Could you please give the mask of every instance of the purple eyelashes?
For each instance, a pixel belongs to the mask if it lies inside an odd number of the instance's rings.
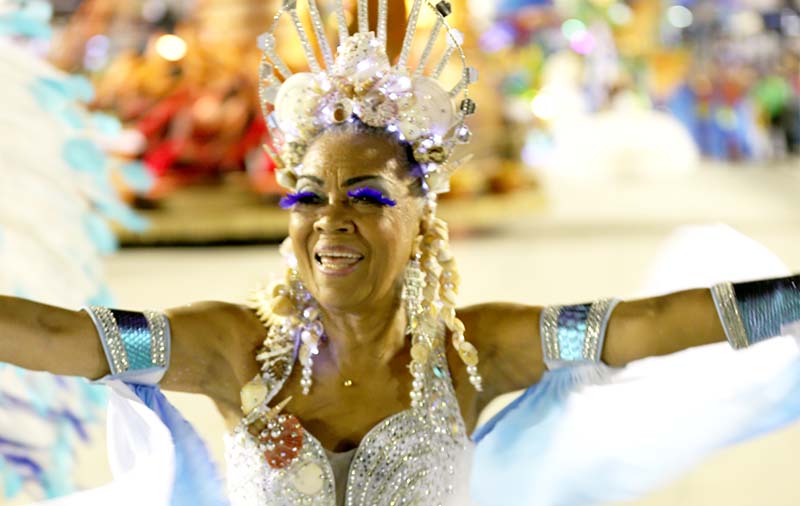
[[[397,204],[395,201],[385,196],[379,191],[375,189],[367,187],[361,187],[348,192],[348,196],[355,199],[361,199],[368,202],[393,207]]]
[[[361,187],[348,192],[347,196],[353,199],[370,204],[383,206],[394,207],[398,203],[384,195],[378,190],[367,187]],[[279,200],[279,204],[282,209],[290,209],[297,204],[317,204],[323,202],[323,198],[316,193],[311,191],[303,191],[301,192],[288,194]]]
[[[303,192],[293,193],[288,194],[282,198],[279,202],[279,206],[283,209],[288,209],[292,208],[295,204],[300,203],[308,203],[318,197],[314,192],[307,191]]]

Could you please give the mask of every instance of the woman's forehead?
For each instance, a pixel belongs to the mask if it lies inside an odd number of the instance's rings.
[[[406,164],[401,161],[403,153],[399,145],[387,139],[367,134],[336,134],[320,136],[308,149],[299,176],[311,176],[311,178],[325,182],[336,182],[338,186],[344,186],[345,182],[370,176],[376,176],[389,182],[398,183],[407,176]]]

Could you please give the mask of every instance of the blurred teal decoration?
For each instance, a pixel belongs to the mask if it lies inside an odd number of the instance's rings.
[[[106,154],[92,141],[85,138],[75,138],[67,140],[64,146],[62,155],[64,159],[70,167],[78,171],[88,172],[98,174],[104,171],[106,167]]]
[[[148,228],[149,222],[134,211],[127,205],[115,200],[96,201],[97,210],[102,214],[104,218],[117,222],[125,228],[137,232],[142,232]]]
[[[19,6],[19,10],[17,12],[30,19],[38,21],[42,23],[48,24],[52,18],[53,12],[53,8],[49,1],[43,0],[23,0],[17,2]]]
[[[95,130],[104,135],[111,136],[119,135],[122,131],[122,123],[115,117],[106,113],[97,112],[92,115],[92,123]]]
[[[3,479],[3,489],[5,498],[13,498],[21,492],[23,484],[23,480],[19,473],[12,466],[8,465],[5,458],[0,453],[0,475]]]
[[[91,102],[94,98],[95,94],[93,86],[91,82],[87,77],[80,75],[69,75],[65,80],[65,85],[71,97],[78,101],[86,103]]]
[[[52,35],[52,30],[50,26],[28,16],[20,12],[13,12],[0,15],[0,36],[21,36],[36,39],[49,39]]]
[[[49,112],[57,112],[71,102],[71,98],[64,80],[60,80],[48,78],[40,78],[35,80],[31,86],[31,91],[34,96],[41,107]]]
[[[126,184],[133,190],[138,193],[146,193],[151,190],[155,182],[155,178],[143,163],[139,161],[131,161],[123,165],[120,169],[121,173]]]
[[[99,252],[103,254],[109,254],[114,252],[118,246],[118,242],[115,235],[104,218],[96,214],[86,214],[83,219],[85,229],[93,243]]]

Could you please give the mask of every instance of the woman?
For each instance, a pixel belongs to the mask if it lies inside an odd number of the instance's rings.
[[[280,180],[292,190],[282,204],[291,209],[289,267],[285,282],[256,294],[249,307],[216,302],[196,303],[159,313],[134,313],[93,307],[79,313],[11,297],[0,297],[0,359],[31,369],[94,378],[122,379],[132,387],[117,391],[133,402],[137,396],[162,415],[178,448],[187,434],[168,407],[140,384],[203,394],[212,398],[233,432],[228,440],[229,490],[234,504],[468,504],[466,485],[478,413],[497,395],[525,388],[536,398],[542,378],[560,378],[562,392],[544,399],[557,402],[582,384],[606,382],[601,369],[580,378],[544,373],[573,363],[621,366],[641,358],[728,339],[744,346],[796,319],[796,289],[797,278],[760,284],[758,294],[784,296],[772,309],[760,306],[756,312],[764,321],[746,327],[752,285],[720,286],[713,293],[704,289],[631,302],[599,301],[590,305],[545,308],[495,303],[455,310],[458,274],[447,246],[447,226],[435,216],[435,192],[445,190],[449,156],[456,142],[468,138],[462,119],[475,108],[467,97],[455,112],[449,93],[429,78],[408,78],[405,48],[396,66],[390,66],[384,51],[385,23],[379,22],[376,36],[368,32],[365,3],[359,3],[360,33],[342,37],[337,60],[322,46],[327,71],[291,75],[274,52],[274,38],[265,38],[269,72],[274,66],[287,81],[263,94],[282,169]],[[547,409],[536,403],[521,410],[512,408],[480,434],[487,451],[495,451],[492,435],[534,429]],[[515,496],[473,476],[473,496],[483,504],[558,504],[558,499],[537,500],[536,495]],[[141,504],[137,494],[172,483],[150,481],[143,467],[160,465],[153,458],[127,471],[144,473],[107,498]],[[189,490],[180,471],[184,457],[177,458],[176,490],[159,501],[209,503],[209,488]],[[142,449],[155,456],[165,435],[156,428],[156,438],[129,439],[124,453]],[[137,412],[134,402],[123,416],[112,415],[112,426],[140,416],[139,433],[147,432],[147,413]],[[442,27],[450,6],[442,1],[434,7]],[[475,78],[466,68],[455,95]],[[512,466],[537,455],[532,449],[509,462]],[[742,423],[735,435],[741,439],[755,430]],[[411,38],[422,1],[412,9]],[[295,16],[295,4],[287,1],[282,12]]]

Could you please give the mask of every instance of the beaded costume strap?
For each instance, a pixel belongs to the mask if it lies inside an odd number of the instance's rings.
[[[541,315],[540,328],[545,363],[550,370],[582,362],[588,362],[595,363],[600,362],[608,322],[613,310],[620,301],[616,299],[603,299],[593,303],[565,306],[549,306],[544,309]]]
[[[169,363],[170,345],[170,330],[168,318],[162,313],[152,311],[136,312],[119,310],[98,306],[91,306],[83,308],[90,316],[97,330],[109,365],[110,374],[102,380],[117,379],[130,383],[154,385],[158,383],[165,373]]]

